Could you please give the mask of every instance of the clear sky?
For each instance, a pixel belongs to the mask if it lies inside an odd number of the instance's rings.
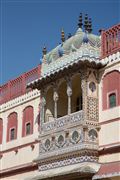
[[[0,0],[0,67],[1,84],[5,83],[9,80],[15,78],[24,72],[28,71],[33,68],[37,66],[42,55],[42,49],[45,44],[48,50],[49,51],[56,46],[61,42],[60,37],[61,28],[64,28],[65,34],[71,33],[73,34],[76,32],[77,28],[79,13],[81,12],[85,14],[86,12],[92,18],[93,26],[93,33],[98,34],[99,29],[106,29],[116,24],[120,23],[120,0]]]

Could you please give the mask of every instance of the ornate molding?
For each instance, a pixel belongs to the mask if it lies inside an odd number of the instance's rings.
[[[32,90],[34,91],[31,91],[14,99],[7,102],[1,105],[0,109],[0,113],[8,110],[15,107],[27,102],[32,100],[36,98],[39,98],[40,94],[40,91],[36,90]]]
[[[47,122],[42,124],[42,130],[43,132],[41,133],[46,133],[50,131],[60,131],[58,130],[62,128],[65,129],[70,126],[71,126],[72,123],[73,126],[79,124],[77,123],[82,124],[83,122],[83,114],[84,114],[82,110],[77,112],[76,112],[69,115],[64,116],[56,119],[56,120],[49,122]]]

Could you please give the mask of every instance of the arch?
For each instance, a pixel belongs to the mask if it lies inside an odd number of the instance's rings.
[[[116,96],[116,106],[120,105],[120,84],[119,86],[120,82],[120,72],[116,70],[115,70],[113,71],[112,71],[106,74],[103,79],[103,85],[102,94],[103,106],[103,110],[108,109],[109,107],[109,95],[111,94],[115,94]]]
[[[51,85],[48,90],[47,88],[46,96],[46,100],[45,113],[45,122],[47,122],[53,120],[54,114],[54,108],[53,93],[53,88]]]
[[[31,106],[27,106],[23,111],[23,115],[22,130],[22,137],[29,135],[33,133],[33,124],[34,118],[33,107]],[[29,126],[29,130],[28,129],[28,124]],[[29,132],[28,134],[28,130]]]
[[[77,111],[82,110],[82,96],[81,81],[80,74],[78,73],[73,76],[72,77],[72,92],[73,90],[72,95],[72,112],[76,112]]]
[[[0,119],[0,144],[2,144],[3,132],[3,121],[1,117]]]
[[[11,112],[13,113],[9,114],[8,118],[7,129],[7,142],[13,140],[17,139],[17,132],[18,126],[17,113],[15,112]],[[14,128],[14,133],[13,131]]]
[[[58,93],[59,97],[58,102],[58,115],[57,113],[58,117],[58,118],[63,116],[67,115],[67,108],[68,110],[67,106],[68,102],[67,91],[67,84],[65,80],[63,81],[61,81],[60,85],[59,83]]]

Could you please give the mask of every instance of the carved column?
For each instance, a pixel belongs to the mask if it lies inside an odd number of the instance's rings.
[[[57,90],[57,87],[54,87],[53,99],[54,101],[54,118],[57,118],[57,102],[59,98]]]
[[[83,71],[80,71],[81,84],[82,94],[82,101],[83,105],[82,103],[82,108],[84,112],[84,120],[87,120],[87,72]]]
[[[41,96],[40,109],[40,131],[42,127],[42,125],[45,121],[45,109],[46,101],[45,92],[43,91],[41,91]]]
[[[69,78],[67,78],[67,89],[68,103],[68,115],[71,114],[71,102],[72,90],[72,86],[71,79]]]
[[[85,124],[83,127],[83,140],[84,142],[88,141],[88,128]]]

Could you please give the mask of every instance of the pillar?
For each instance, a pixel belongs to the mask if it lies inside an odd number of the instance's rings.
[[[45,92],[43,91],[41,91],[41,95],[40,108],[40,131],[42,127],[42,125],[45,121],[45,109],[46,101]]]
[[[54,87],[53,99],[54,101],[54,118],[57,118],[57,102],[59,98],[57,90],[57,87]]]
[[[87,120],[87,72],[85,72],[85,69],[84,71],[80,71],[81,84],[82,94],[82,109],[84,112],[84,120]]]
[[[69,78],[67,78],[67,89],[68,103],[68,115],[71,114],[71,102],[72,90],[72,86],[71,79]]]

